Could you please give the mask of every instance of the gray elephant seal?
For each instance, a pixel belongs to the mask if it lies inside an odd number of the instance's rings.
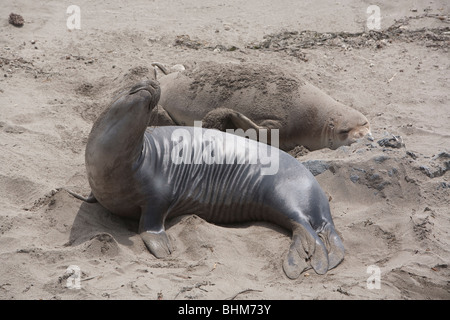
[[[158,79],[161,86],[161,98],[159,103],[166,113],[165,117],[175,125],[185,125],[192,126],[195,120],[203,120],[205,127],[214,128],[224,131],[230,129],[279,129],[279,148],[288,151],[300,145],[304,146],[311,150],[326,148],[335,149],[344,145],[348,145],[365,136],[371,138],[370,125],[366,117],[358,111],[338,102],[311,84],[298,77],[288,70],[281,70],[279,66],[267,64],[197,62],[194,66],[183,71],[182,68],[173,68],[172,72],[159,63],[152,63],[165,74]],[[168,121],[162,121],[160,125],[166,125]]]
[[[88,138],[85,155],[87,174],[92,194],[99,203],[113,213],[123,217],[139,219],[139,233],[150,252],[159,258],[169,255],[174,250],[164,228],[165,220],[184,214],[195,214],[210,222],[221,223],[260,220],[269,221],[292,231],[292,241],[283,268],[288,278],[296,278],[305,270],[311,267],[319,274],[323,274],[340,263],[344,257],[344,247],[334,227],[327,198],[312,174],[294,158],[274,147],[220,131],[191,127],[176,127],[170,126],[153,129],[147,127],[148,120],[159,99],[160,89],[156,82],[146,80],[119,95],[95,122]]]

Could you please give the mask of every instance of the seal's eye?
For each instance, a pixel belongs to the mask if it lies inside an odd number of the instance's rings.
[[[343,135],[347,134],[352,130],[348,129],[343,129],[339,131],[338,134],[342,134]]]

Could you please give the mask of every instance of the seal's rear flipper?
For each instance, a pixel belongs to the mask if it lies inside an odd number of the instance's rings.
[[[182,72],[186,69],[184,65],[178,64],[175,65],[168,69],[162,64],[158,62],[155,62],[151,64],[154,68],[154,75],[155,79],[153,80],[158,80],[163,76],[159,74],[162,72],[163,75],[167,75],[171,73],[178,72]]]
[[[157,258],[163,258],[169,256],[173,252],[173,248],[171,242],[168,237],[165,231],[154,232],[150,231],[141,232],[140,235],[146,246],[149,251]]]
[[[327,251],[323,242],[309,224],[306,222],[304,223],[298,223],[293,231],[292,242],[287,256],[283,264],[283,269],[288,277],[291,279],[296,279],[303,272],[311,267],[319,274],[325,274],[328,270],[329,264]]]
[[[165,66],[158,62],[155,62],[151,64],[153,67],[157,67],[160,71],[161,70],[164,75],[166,75],[170,73],[168,69]]]
[[[311,268],[306,261],[308,260],[306,252],[303,250],[302,245],[299,238],[297,236],[292,242],[288,253],[286,258],[283,262],[283,269],[287,277],[291,279],[297,279],[300,275],[304,271]],[[297,249],[300,248],[300,250]]]
[[[98,201],[95,197],[91,191],[90,195],[87,198],[77,194],[67,189],[63,189],[65,190],[74,197],[85,202],[90,203],[97,203]]]
[[[320,237],[323,239],[328,251],[328,255],[329,265],[328,269],[334,268],[341,263],[344,258],[345,254],[345,250],[342,241],[332,225],[328,224],[320,233]]]

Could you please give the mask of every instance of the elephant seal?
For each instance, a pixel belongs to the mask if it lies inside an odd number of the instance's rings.
[[[88,138],[85,154],[86,170],[92,194],[88,199],[92,202],[94,197],[100,204],[113,213],[123,217],[139,219],[139,233],[150,252],[159,258],[167,256],[174,250],[164,228],[165,220],[184,214],[195,214],[210,222],[221,223],[260,220],[272,222],[292,231],[292,242],[282,267],[289,278],[296,278],[305,270],[311,267],[319,274],[323,274],[340,263],[344,257],[344,247],[335,229],[331,215],[328,200],[318,183],[309,171],[294,158],[279,149],[259,142],[216,130],[193,127],[170,126],[155,128],[147,128],[148,120],[160,97],[160,89],[156,81],[146,80],[121,93],[99,117],[94,124]]]
[[[358,111],[338,102],[314,86],[301,79],[288,70],[282,72],[279,67],[270,64],[197,62],[194,67],[184,69],[178,66],[169,70],[159,63],[152,63],[164,73],[159,79],[161,90],[160,105],[164,110],[166,121],[161,121],[161,125],[167,125],[167,118],[174,125],[185,125],[192,126],[195,120],[203,120],[205,127],[214,128],[224,131],[228,129],[279,129],[279,148],[286,151],[291,150],[297,146],[302,145],[312,151],[323,148],[335,149],[344,145],[348,145],[365,136],[371,138],[370,126],[366,117]]]

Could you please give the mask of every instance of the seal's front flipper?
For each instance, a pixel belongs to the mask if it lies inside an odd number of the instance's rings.
[[[152,205],[148,205],[141,207],[141,215],[139,225],[139,233],[147,248],[156,258],[163,258],[169,255],[174,251],[171,242],[164,229],[164,222],[166,209],[163,209],[164,206],[159,206],[153,203]]]
[[[88,203],[97,203],[98,201],[95,197],[91,191],[90,195],[87,198],[77,194],[67,189],[65,189],[66,191],[74,197],[80,200],[84,201]]]
[[[170,240],[164,230],[158,232],[146,231],[139,233],[146,246],[149,251],[157,258],[163,258],[169,256],[173,252],[173,248]]]
[[[257,141],[263,142],[268,144],[272,144],[271,139],[272,129],[281,129],[282,126],[280,122],[276,120],[265,120],[259,125],[243,114],[234,110],[227,108],[218,108],[208,112],[202,120],[202,124],[204,128],[208,128],[217,129],[221,131],[225,131],[228,129],[241,129],[245,132],[250,129],[255,130],[256,136],[254,137],[248,136]],[[264,136],[260,136],[260,130],[267,130],[267,132]],[[276,141],[278,144],[278,137]]]
[[[221,131],[225,131],[227,129],[242,129],[245,131],[249,129],[253,129],[257,131],[262,128],[259,126],[243,114],[232,109],[226,108],[216,108],[205,115],[202,120],[202,126],[206,128],[217,129]]]
[[[287,276],[292,279],[296,279],[303,272],[311,267],[319,274],[325,274],[328,270],[329,263],[328,260],[328,255],[324,244],[309,224],[306,222],[302,224],[298,223],[293,231],[292,242],[287,256],[283,264],[283,268]]]
[[[205,115],[202,120],[202,127],[210,129],[216,129],[221,131],[225,131],[228,129],[233,129],[233,130],[241,128],[235,124],[232,119],[233,115],[235,112],[234,110],[226,108],[216,108]]]
[[[279,140],[279,136],[277,131],[274,137],[274,141],[272,141],[273,129],[278,130],[282,129],[282,125],[280,121],[268,119],[263,121],[259,125],[252,121],[252,120],[241,113],[234,111],[231,114],[230,118],[234,125],[238,128],[240,128],[246,131],[249,129],[255,130],[257,135],[256,140],[270,145],[274,145],[278,148]]]

